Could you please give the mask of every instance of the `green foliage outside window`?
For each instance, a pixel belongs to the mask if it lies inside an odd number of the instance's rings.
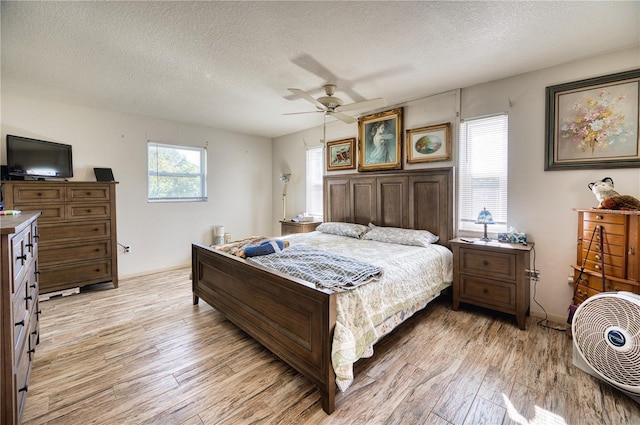
[[[149,142],[148,147],[148,197],[150,201],[165,200],[206,200],[205,181],[205,149],[165,145]]]

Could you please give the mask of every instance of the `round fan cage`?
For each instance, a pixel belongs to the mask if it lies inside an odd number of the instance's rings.
[[[618,292],[620,293],[601,293],[585,300],[578,308],[573,318],[572,329],[574,341],[574,347],[593,370],[604,379],[620,389],[636,394],[640,394],[640,296],[630,293]]]

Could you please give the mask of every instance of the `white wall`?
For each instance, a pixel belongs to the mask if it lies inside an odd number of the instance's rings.
[[[634,69],[640,67],[640,50],[630,49],[463,89],[460,95],[460,113],[463,118],[508,111],[509,115],[509,206],[508,225],[527,232],[529,240],[535,242],[535,265],[542,277],[535,287],[536,299],[555,321],[566,321],[566,313],[573,294],[566,280],[576,259],[577,217],[574,208],[588,208],[598,204],[587,187],[588,183],[606,176],[612,177],[619,192],[640,198],[640,168],[544,171],[545,155],[545,88],[549,86]],[[450,92],[440,95],[410,102],[405,105],[405,129],[449,121],[456,125],[455,107],[450,105]],[[318,145],[323,129],[318,128],[275,139],[273,145],[274,170],[283,165],[289,165],[294,176],[304,171],[304,153],[303,138]],[[304,211],[304,177],[298,176],[288,190],[288,212]],[[357,135],[357,124],[349,126],[336,121],[327,127],[327,141]],[[543,310],[532,299],[531,310],[534,315],[543,316]],[[274,217],[282,213],[275,200],[278,195],[274,192]],[[447,166],[453,163],[442,162],[431,165]],[[457,128],[454,132],[454,146],[457,139]],[[454,149],[454,162],[458,156]]]
[[[118,262],[119,278],[191,264],[191,242],[207,244],[212,243],[212,225],[223,224],[234,239],[272,232],[272,181],[264,176],[272,176],[271,139],[138,116],[35,100],[2,93],[2,141],[9,133],[73,145],[74,181],[95,181],[92,167],[111,167],[119,184],[116,186],[118,242],[132,246],[132,252],[125,254],[119,249]],[[146,140],[202,147],[208,144],[208,202],[168,203],[147,203],[146,167],[147,161]],[[6,145],[2,143],[2,159],[6,154]]]

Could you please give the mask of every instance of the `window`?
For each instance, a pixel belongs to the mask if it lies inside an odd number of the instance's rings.
[[[483,225],[475,223],[480,211],[485,208],[490,212],[496,224],[489,226],[488,231],[493,232],[504,232],[507,228],[507,197],[508,175],[508,114],[468,119],[461,123],[460,130],[459,205],[459,231],[483,231]]]
[[[321,147],[307,148],[306,157],[306,213],[319,220],[322,220],[323,212],[323,148]]]
[[[206,149],[148,142],[148,198],[149,202],[170,201],[207,201],[206,186]]]

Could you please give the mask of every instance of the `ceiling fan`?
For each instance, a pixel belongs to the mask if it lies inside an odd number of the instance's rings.
[[[303,90],[295,88],[289,88],[288,90],[306,100],[316,106],[317,111],[313,111],[292,113],[287,113],[283,115],[303,114],[307,113],[324,112],[326,117],[326,115],[334,117],[348,124],[355,123],[356,119],[343,113],[347,111],[378,108],[386,105],[386,101],[382,98],[377,98],[348,104],[344,105],[342,100],[334,95],[336,88],[336,84],[325,84],[324,88],[326,95],[316,99]]]

